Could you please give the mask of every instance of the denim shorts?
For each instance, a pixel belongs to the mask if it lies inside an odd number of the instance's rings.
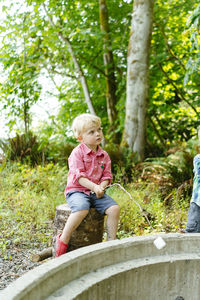
[[[192,202],[191,201],[189,209],[188,214],[187,224],[185,232],[188,233],[200,233],[200,208],[196,203]]]
[[[111,197],[106,194],[101,198],[97,198],[95,193],[90,193],[90,195],[88,195],[82,192],[74,191],[70,191],[66,196],[66,200],[70,208],[72,213],[82,210],[89,210],[90,208],[94,208],[103,215],[105,214],[106,209],[107,209],[112,206],[117,204]]]

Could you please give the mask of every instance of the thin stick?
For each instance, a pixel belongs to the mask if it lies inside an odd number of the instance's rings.
[[[148,223],[151,228],[152,229],[153,229],[149,220],[146,214],[138,202],[134,200],[133,199],[130,193],[123,187],[118,183],[115,183],[110,185],[109,184],[108,188],[113,186],[117,186],[121,188],[130,198],[139,208],[142,214],[141,215],[145,217]]]

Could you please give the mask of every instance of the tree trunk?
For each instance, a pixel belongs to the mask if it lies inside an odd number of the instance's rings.
[[[131,29],[127,62],[127,87],[126,110],[125,126],[123,136],[122,145],[128,146],[132,151],[137,153],[138,160],[144,160],[144,154],[146,130],[146,114],[148,101],[149,79],[149,63],[150,45],[152,30],[153,8],[153,0],[135,0],[133,6],[133,11]]]
[[[101,31],[103,34],[103,43],[104,41],[103,48],[103,54],[105,71],[106,79],[106,91],[107,111],[108,117],[110,124],[112,124],[117,120],[116,101],[117,103],[116,94],[116,81],[114,72],[115,70],[114,62],[111,44],[110,35],[108,16],[108,12],[107,7],[106,0],[99,0],[99,4],[100,24]]]

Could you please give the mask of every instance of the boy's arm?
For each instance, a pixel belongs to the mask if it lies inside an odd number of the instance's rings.
[[[105,189],[109,184],[110,182],[111,181],[107,179],[107,180],[102,181],[100,184],[100,185],[105,191]]]
[[[111,163],[111,161],[109,156],[106,152],[105,154],[105,162],[103,166],[103,171],[102,176],[100,182],[101,180],[101,183],[108,181],[108,184],[106,185],[106,183],[103,184],[105,188],[105,186],[106,186],[111,183],[112,181]]]
[[[94,192],[94,188],[96,184],[89,180],[88,178],[84,177],[80,177],[78,180],[79,184]]]
[[[96,193],[97,197],[97,198],[101,198],[104,194],[104,188],[100,185],[98,185],[94,183],[87,178],[83,177],[80,177],[78,180],[79,184],[83,186]]]
[[[77,182],[78,182],[79,178],[82,177],[87,177],[85,166],[83,160],[83,155],[80,149],[81,148],[76,147],[72,152],[70,156],[69,157],[68,162],[70,174],[71,175],[73,184]]]

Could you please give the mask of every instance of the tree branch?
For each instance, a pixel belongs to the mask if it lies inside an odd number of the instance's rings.
[[[87,82],[82,70],[76,57],[72,46],[68,38],[63,36],[63,35],[60,31],[58,32],[56,31],[58,36],[68,47],[68,49],[74,63],[75,68],[80,78],[80,82],[81,82],[85,98],[85,100],[88,106],[90,113],[96,115],[90,96],[90,95]],[[54,29],[58,29],[53,21],[53,20],[48,12],[44,3],[42,3],[42,5],[46,14],[48,18],[49,22]]]
[[[149,116],[150,123],[151,123],[153,128],[161,143],[165,148],[166,146],[166,145],[165,141],[160,134],[156,127],[156,126],[153,121],[151,117]]]
[[[91,60],[90,60],[85,57],[81,55],[78,56],[86,62],[90,64],[88,65],[90,65],[104,76],[106,77],[107,76],[103,70],[101,69],[96,65],[91,62]],[[99,53],[97,53],[97,55],[92,59],[94,60],[97,56],[98,58]]]
[[[179,58],[180,57],[177,57],[172,49],[169,44],[168,39],[162,26],[159,25],[161,24],[156,23],[156,26],[159,27],[164,39],[165,44],[169,54],[175,59],[176,59],[183,69],[186,71],[186,69],[184,65]]]
[[[182,92],[176,85],[174,81],[174,80],[171,79],[167,73],[168,72],[165,72],[161,64],[162,63],[158,63],[158,65],[160,68],[162,72],[165,76],[167,78],[168,82],[172,84],[172,85],[175,89],[180,98],[184,101],[194,110],[198,117],[199,114],[195,107],[185,98]]]
[[[60,72],[55,69],[48,68],[45,64],[44,67],[48,72],[48,73],[52,73],[67,77],[77,80],[79,80],[79,78],[77,78],[77,77],[64,72]]]

